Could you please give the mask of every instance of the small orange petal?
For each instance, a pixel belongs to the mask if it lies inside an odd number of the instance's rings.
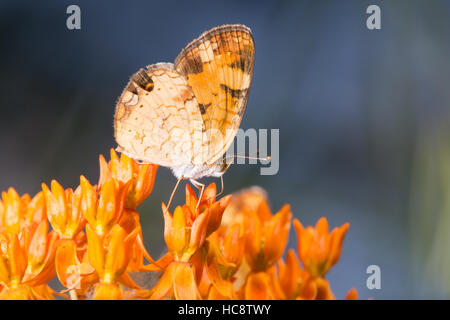
[[[7,257],[0,249],[0,283],[7,283],[9,280],[9,271],[7,265],[8,262]],[[1,291],[2,287],[0,285],[0,293]],[[1,246],[1,241],[0,244]]]
[[[19,239],[17,235],[13,235],[11,240],[8,246],[9,266],[10,274],[11,278],[17,281],[22,279],[23,276],[27,267],[28,259],[26,249],[21,246]]]
[[[114,180],[110,179],[102,185],[100,193],[100,197],[98,205],[95,229],[99,234],[103,234],[107,233],[110,229],[111,225],[116,217],[117,204],[116,201],[116,192]]]
[[[99,157],[100,171],[100,175],[98,185],[102,185],[108,180],[111,178],[111,172],[109,168],[108,164],[105,159],[103,155],[100,155]]]
[[[54,219],[55,224],[63,233],[65,228],[67,219],[68,217],[67,213],[66,196],[64,189],[56,180],[52,180],[51,185],[51,191],[54,196],[53,201],[57,201],[53,205],[54,209],[50,212],[53,216],[53,221]],[[71,189],[67,189],[71,200],[73,193]]]
[[[221,295],[228,298],[229,299],[236,299],[232,283],[230,281],[224,280],[221,277],[217,265],[213,263],[210,264],[205,266],[206,268],[207,274],[209,278],[213,285]]]
[[[97,194],[95,189],[84,176],[80,176],[80,182],[82,195],[81,198],[81,209],[84,216],[88,222],[92,226],[96,226],[97,206],[98,199]]]
[[[247,281],[245,288],[245,300],[269,300],[273,299],[270,288],[270,280],[267,274],[263,272],[253,273],[248,276]]]
[[[347,223],[342,226],[333,230],[331,237],[331,243],[330,262],[331,266],[332,266],[337,263],[340,257],[341,252],[344,239],[347,232],[349,228],[350,225],[351,224]]]
[[[152,300],[159,300],[167,296],[173,288],[173,282],[174,277],[173,274],[175,269],[177,265],[174,261],[173,263],[170,263],[164,272],[162,276],[156,285],[153,289],[153,293],[150,298]]]
[[[325,217],[321,217],[316,224],[316,229],[319,235],[326,234],[328,234],[329,230],[329,225],[327,220]]]
[[[222,217],[225,209],[231,200],[232,196],[233,195],[230,195],[223,197],[220,201],[210,205],[209,211],[211,212],[206,235],[208,236],[213,232],[217,230],[221,224],[222,220]]]
[[[316,278],[315,281],[317,285],[317,291],[316,300],[335,300],[334,294],[332,292],[329,284],[327,280],[320,278]]]
[[[264,226],[264,255],[266,267],[267,268],[271,266],[280,258],[284,251],[286,245],[287,245],[290,228],[290,222],[292,215],[289,205],[284,205],[282,209],[269,220]]]
[[[57,245],[55,261],[55,265],[58,278],[62,284],[66,287],[71,288],[76,287],[77,284],[80,283],[81,272],[80,267],[80,263],[77,257],[77,250],[75,241],[71,240],[61,240]]]
[[[210,219],[209,209],[201,213],[195,220],[191,228],[189,247],[190,252],[193,253],[202,246],[206,238],[207,234],[208,223]]]
[[[353,289],[350,289],[345,298],[345,300],[357,300],[358,298],[358,293],[356,289],[355,288],[351,288]]]
[[[193,267],[190,263],[178,262],[174,262],[175,268],[173,275],[173,282],[174,294],[177,300],[194,300],[201,299],[200,294],[197,287],[195,279],[195,271]]]
[[[110,284],[100,283],[96,285],[93,297],[93,300],[121,300],[123,299],[123,295],[122,291],[118,285],[116,284]]]
[[[41,221],[46,219],[47,218],[46,207],[46,201],[43,192],[38,192],[33,198],[30,202],[27,207],[27,220],[31,223],[35,225],[38,225]],[[1,219],[0,217],[0,221],[2,221]]]
[[[88,241],[88,254],[89,262],[92,266],[92,267],[96,269],[97,273],[102,277],[104,273],[105,251],[103,247],[102,239],[92,228],[89,224],[86,227],[86,233]]]
[[[33,236],[28,249],[28,263],[33,266],[36,266],[42,263],[47,253],[48,245],[48,240],[47,236],[48,230],[48,224],[45,220],[40,223]]]
[[[20,230],[20,222],[25,213],[25,208],[23,203],[21,199],[17,193],[14,188],[9,188],[7,193],[4,192],[2,193],[3,197],[4,207],[5,207],[3,216],[4,219],[3,224],[7,232],[11,234],[18,234]]]
[[[182,208],[178,206],[175,210],[173,217],[171,231],[170,229],[171,246],[174,252],[181,255],[185,248],[188,244],[188,235],[186,231],[186,221],[185,214]]]
[[[0,294],[0,300],[34,300],[34,298],[30,289],[28,286],[21,286],[16,289],[6,290],[1,291]]]
[[[225,236],[223,243],[223,253],[227,261],[228,261],[236,265],[239,265],[243,257],[245,247],[242,244],[241,226],[238,224],[234,224],[228,228],[227,234]]]
[[[263,221],[267,221],[271,219],[272,217],[272,215],[269,207],[266,201],[261,201],[258,207],[257,212],[260,220]]]
[[[103,281],[108,283],[113,282],[124,272],[130,260],[131,245],[136,237],[138,229],[135,229],[132,233],[128,234],[120,225],[115,225],[110,233],[110,239],[107,245],[107,253],[105,257],[105,273],[103,277]]]
[[[186,204],[191,212],[195,213],[197,205],[197,198],[195,193],[191,186],[188,184],[187,183],[185,188],[186,198]]]
[[[202,198],[200,201],[202,202],[206,202],[208,206],[212,205],[215,201],[216,195],[216,184],[214,183],[212,183],[206,187],[203,193]]]

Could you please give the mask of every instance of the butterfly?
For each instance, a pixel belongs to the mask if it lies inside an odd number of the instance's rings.
[[[169,204],[180,181],[187,178],[203,193],[204,185],[196,180],[208,176],[221,178],[230,165],[227,161],[226,154],[236,135],[245,111],[252,79],[254,60],[254,40],[250,29],[244,25],[234,24],[219,26],[206,31],[186,46],[179,54],[173,63],[159,63],[148,66],[134,74],[117,102],[114,120],[114,134],[118,145],[117,150],[140,162],[156,164],[170,168],[178,180],[170,198]]]

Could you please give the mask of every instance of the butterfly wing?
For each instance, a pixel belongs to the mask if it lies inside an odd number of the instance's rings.
[[[119,146],[118,150],[136,159],[169,167],[189,164],[198,160],[203,138],[204,130],[203,120],[198,110],[198,104],[191,88],[186,81],[185,77],[179,74],[170,63],[160,63],[142,69],[132,76],[128,85],[122,94],[117,104],[114,120],[115,137]]]
[[[183,49],[174,62],[176,71],[185,76],[197,100],[198,105],[205,128],[206,142],[202,150],[202,158],[207,165],[215,163],[228,149],[233,141],[241,122],[246,107],[252,78],[254,59],[254,42],[250,29],[242,25],[226,25],[211,29],[200,36]]]

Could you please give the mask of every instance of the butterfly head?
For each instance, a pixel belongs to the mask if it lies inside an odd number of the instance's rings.
[[[223,175],[231,165],[231,162],[227,163],[226,160],[225,155],[220,162],[219,160],[216,164],[215,163],[214,169],[211,175],[211,176],[215,177],[219,177],[223,176]]]

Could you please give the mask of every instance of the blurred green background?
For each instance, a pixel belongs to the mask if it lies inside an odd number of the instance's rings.
[[[234,165],[225,176],[225,192],[230,193],[252,185],[259,185],[268,191],[273,211],[277,210],[285,203],[291,203],[295,216],[305,224],[312,224],[325,215],[333,227],[350,221],[351,226],[344,244],[341,260],[328,276],[336,296],[341,299],[350,287],[356,287],[361,298],[389,299],[402,298],[447,298],[450,293],[450,198],[450,18],[450,1],[428,0],[364,1],[204,1],[14,1],[0,1],[0,106],[0,190],[14,186],[18,192],[34,194],[40,190],[40,184],[56,179],[65,187],[77,187],[81,173],[94,183],[98,180],[98,156],[103,153],[109,160],[109,149],[115,146],[112,123],[115,103],[130,75],[145,65],[163,61],[172,61],[187,43],[209,28],[226,23],[242,23],[252,28],[257,48],[252,88],[242,128],[280,128],[280,172],[274,176],[259,176],[259,165]],[[140,209],[146,245],[152,256],[161,255],[163,246],[163,226],[160,204],[168,199],[176,180],[167,168],[159,168],[153,193]],[[81,9],[81,30],[67,30],[66,7],[76,3]],[[381,7],[381,30],[368,30],[366,8],[373,3]],[[381,268],[381,290],[368,290],[366,268],[373,263]],[[181,188],[174,201],[181,203],[184,193]],[[295,245],[295,235],[292,231],[290,246]]]

